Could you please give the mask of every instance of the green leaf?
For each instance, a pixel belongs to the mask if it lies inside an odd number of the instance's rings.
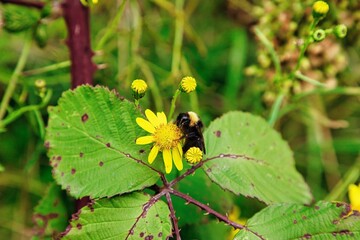
[[[102,87],[81,86],[72,91],[66,91],[60,99],[58,106],[49,108],[49,121],[46,136],[45,146],[49,149],[48,153],[54,176],[57,182],[73,196],[79,198],[85,196],[95,198],[109,196],[141,189],[154,184],[159,178],[159,174],[143,161],[146,157],[148,149],[135,144],[135,139],[140,136],[145,135],[143,130],[137,126],[135,119],[141,115],[131,102],[120,98],[115,92]]]
[[[64,239],[76,239],[78,240],[85,239],[166,239],[172,234],[172,227],[169,215],[170,211],[165,203],[153,197],[140,193],[136,192],[120,196],[114,197],[110,199],[102,199],[97,201],[92,204],[81,209],[79,214],[74,215]]]
[[[62,196],[62,192],[59,186],[54,183],[49,186],[49,187],[47,192],[39,203],[36,207],[34,211],[33,219],[35,224],[35,235],[42,238],[49,237],[54,237],[58,235],[66,229],[68,216],[67,212],[67,208],[64,200]]]
[[[350,216],[351,209],[348,204],[337,202],[326,202],[322,201],[313,206],[305,206],[297,204],[279,204],[270,206],[266,208],[247,221],[247,229],[240,230],[234,239],[261,239],[260,236],[264,239],[360,239],[360,212],[353,212]]]
[[[248,113],[238,112],[230,112],[212,122],[204,134],[205,141],[207,152],[206,158],[214,158],[204,163],[204,168],[207,174],[215,183],[219,184],[222,188],[227,189],[237,194],[241,194],[251,197],[255,197],[268,204],[279,202],[310,203],[312,199],[309,189],[302,177],[296,170],[292,153],[288,145],[275,130],[274,130],[261,118]]]

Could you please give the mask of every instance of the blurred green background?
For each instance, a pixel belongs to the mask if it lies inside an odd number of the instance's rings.
[[[111,23],[119,12],[121,1],[102,1],[91,7],[91,38],[95,55],[93,59],[100,69],[94,75],[95,84],[105,85],[132,100],[130,88],[131,81],[138,78],[146,79],[150,90],[141,101],[141,107],[165,112],[169,110],[171,98],[183,76],[191,75],[197,79],[198,87],[196,93],[181,96],[176,113],[190,110],[198,112],[206,126],[213,119],[230,110],[246,111],[269,119],[271,110],[279,90],[274,81],[275,68],[268,50],[254,33],[255,26],[270,40],[278,54],[284,74],[292,72],[298,58],[299,45],[308,32],[313,1],[223,0],[204,1],[198,0],[185,1],[179,0],[170,1],[160,0],[142,1],[128,0],[121,17],[112,27]],[[300,69],[303,74],[326,85],[320,89],[299,79],[289,87],[289,91],[279,113],[279,117],[274,126],[288,142],[294,152],[297,167],[309,185],[316,200],[324,199],[346,201],[346,184],[357,182],[359,177],[360,121],[360,90],[359,86],[360,72],[360,4],[357,0],[329,1],[330,13],[319,23],[318,28],[330,28],[338,24],[345,24],[348,28],[347,38],[339,39],[330,35],[324,41],[310,45]],[[48,185],[53,181],[45,150],[39,117],[47,124],[46,107],[37,112],[27,112],[6,127],[0,136],[0,239],[29,239],[35,231],[32,215],[35,207],[43,196]],[[49,1],[54,13],[40,21],[47,26],[48,39],[45,48],[39,48],[33,41],[30,53],[7,110],[12,111],[41,101],[34,81],[41,79],[45,80],[47,88],[54,91],[49,105],[55,105],[62,92],[70,88],[71,82],[68,65],[69,53],[65,43],[67,32],[63,18],[57,15],[59,8],[58,2]],[[0,98],[2,99],[20,55],[26,32],[10,33],[3,28],[0,32]],[[255,200],[236,196],[236,202],[241,210],[241,217],[248,218],[264,206]],[[107,31],[111,31],[108,40],[103,44],[98,43]],[[193,226],[183,230],[186,236]],[[53,66],[60,63],[63,67]]]

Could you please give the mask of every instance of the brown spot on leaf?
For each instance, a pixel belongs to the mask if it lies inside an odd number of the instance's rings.
[[[159,238],[161,238],[163,234],[162,232],[159,232],[158,235]]]
[[[80,152],[79,156],[82,158],[84,155],[84,153]]]
[[[314,210],[319,210],[321,208],[318,206],[313,207],[316,209]]]
[[[107,143],[106,146],[109,147],[111,146],[110,143]]]
[[[72,168],[71,170],[71,174],[74,175],[76,173],[76,169]]]
[[[66,188],[66,190],[69,194],[70,193],[70,189],[71,191],[69,184]]]
[[[65,176],[64,175],[64,172],[61,172],[61,177]]]
[[[140,149],[139,152],[141,154],[145,152],[145,150],[144,149]]]
[[[101,167],[105,164],[101,161],[99,163],[100,168]]]
[[[305,220],[308,218],[306,216],[302,216],[302,219]]]
[[[154,237],[151,235],[146,236],[144,239],[147,240],[152,240]]]
[[[81,230],[82,229],[82,225],[79,223],[76,225],[77,229]]]
[[[221,138],[221,131],[218,130],[214,132],[215,136],[219,138],[220,136]]]
[[[59,161],[63,160],[62,159],[62,157],[61,156],[57,156],[56,160]]]
[[[308,234],[305,234],[302,236],[306,239],[311,239],[312,235],[307,233]]]
[[[45,141],[44,146],[47,150],[48,149],[50,148],[50,142],[49,141]]]
[[[88,119],[89,117],[86,113],[82,115],[81,120],[82,122],[86,122]]]
[[[293,223],[296,224],[297,224],[297,220],[293,220]]]
[[[144,231],[143,233],[142,231],[139,236],[142,237],[145,235]]]
[[[53,203],[53,207],[56,207],[58,205],[59,201],[59,199],[55,199]]]

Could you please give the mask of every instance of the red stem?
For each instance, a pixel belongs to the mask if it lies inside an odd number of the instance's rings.
[[[90,39],[89,16],[89,8],[82,5],[80,1],[76,0],[65,0],[62,4],[63,11],[64,17],[68,31],[68,35],[67,44],[69,48],[70,53],[71,65],[71,76],[72,88],[75,88],[80,85],[84,84],[88,84],[93,85],[93,75],[96,70],[96,65],[92,61],[93,52],[91,48]]]
[[[0,2],[4,4],[9,3],[19,5],[41,9],[44,7],[45,3],[37,1],[33,1],[19,0],[1,0]]]

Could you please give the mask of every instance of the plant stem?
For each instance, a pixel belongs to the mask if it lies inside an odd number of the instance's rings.
[[[330,193],[326,196],[324,200],[327,201],[342,201],[344,196],[347,191],[349,185],[356,182],[359,178],[360,174],[360,157],[359,155],[356,161],[350,169],[346,172],[344,176],[335,186]]]
[[[293,80],[295,77],[296,72],[299,70],[301,63],[301,62],[304,57],[306,51],[308,47],[312,40],[312,34],[315,28],[319,21],[319,19],[314,19],[311,24],[309,28],[309,34],[305,42],[302,46],[301,48],[299,57],[297,63],[295,67],[290,75],[290,80]]]
[[[309,83],[316,86],[321,87],[325,87],[326,85],[316,80],[311,78],[304,75],[299,71],[297,71],[296,73],[295,71],[295,76],[299,79]]]
[[[50,65],[43,67],[26,71],[25,71],[21,74],[24,76],[28,76],[40,74],[48,72],[57,70],[63,68],[69,67],[71,66],[71,62],[68,60],[61,62]]]
[[[176,100],[179,95],[180,95],[181,92],[178,88],[175,92],[171,102],[171,105],[168,117],[168,121],[170,121],[172,118],[173,114],[175,110]]]
[[[25,42],[21,54],[14,71],[11,77],[8,85],[0,105],[0,121],[4,117],[11,98],[16,88],[17,83],[20,75],[25,66],[25,65],[30,51],[32,39],[32,34],[30,31],[26,33],[27,35],[25,38]]]
[[[178,190],[171,189],[170,192],[171,193],[183,199],[188,203],[190,203],[202,209],[203,210],[219,219],[219,220],[224,222],[229,225],[237,229],[245,229],[245,230],[250,232],[256,236],[260,239],[264,239],[262,236],[246,227],[246,226],[239,224],[228,219],[228,217],[217,212],[205,204],[202,203],[183,193],[176,191]]]
[[[99,50],[102,49],[105,44],[114,32],[116,32],[116,31],[119,21],[123,14],[126,1],[127,0],[123,0],[119,7],[115,16],[112,20],[107,26],[104,34],[98,42],[95,48],[95,50]]]
[[[275,69],[275,74],[274,81],[276,82],[280,80],[281,79],[281,75],[282,73],[280,61],[278,56],[272,44],[260,30],[259,28],[255,27],[254,30],[255,33],[259,39],[264,45],[267,49],[273,61]]]
[[[268,122],[271,127],[273,127],[279,115],[281,105],[285,96],[285,93],[280,93],[277,97],[274,104],[273,104],[270,115]]]
[[[21,108],[15,111],[10,113],[4,120],[0,122],[0,126],[1,128],[4,127],[10,123],[14,121],[26,112],[31,111],[37,111],[42,108],[46,106],[49,102],[51,98],[52,94],[52,90],[48,89],[47,93],[40,104],[34,105],[28,105]],[[41,123],[39,121],[39,127],[41,127]],[[40,128],[40,132],[41,134],[41,130]]]
[[[175,212],[172,201],[171,197],[169,192],[166,192],[166,197],[168,204],[168,205],[170,212],[170,216],[172,220],[175,233],[176,237],[177,240],[181,240],[180,233],[178,225],[178,219],[176,217]]]
[[[149,66],[145,61],[144,59],[143,59],[139,56],[137,56],[136,59],[138,65],[141,71],[144,75],[145,76],[151,90],[150,92],[154,100],[156,110],[158,111],[162,111],[163,107],[163,103],[161,98],[161,94],[158,86],[154,76]]]
[[[176,78],[179,74],[179,70],[181,58],[181,51],[183,38],[184,26],[184,15],[183,10],[184,0],[176,0],[175,4],[176,10],[175,31],[174,41],[173,46],[173,52],[171,69],[171,73],[174,78],[175,81],[177,79]]]

